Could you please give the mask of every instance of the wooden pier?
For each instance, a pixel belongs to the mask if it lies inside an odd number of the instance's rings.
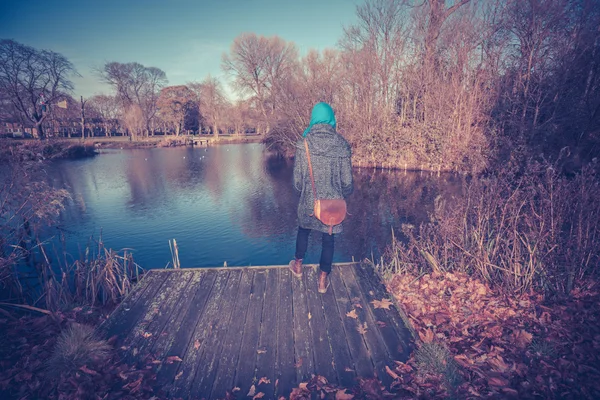
[[[99,329],[106,338],[117,336],[116,346],[121,349],[126,360],[157,369],[156,390],[171,398],[197,399],[220,399],[228,392],[239,398],[246,398],[253,385],[256,393],[263,392],[265,399],[287,398],[293,388],[317,374],[344,387],[353,387],[357,377],[378,377],[386,387],[393,382],[385,367],[395,367],[395,360],[406,361],[411,350],[411,337],[392,299],[370,266],[356,263],[335,264],[330,276],[331,286],[326,294],[317,293],[317,266],[305,266],[302,279],[294,278],[286,266],[256,267],[231,267],[198,269],[152,270],[140,282]]]

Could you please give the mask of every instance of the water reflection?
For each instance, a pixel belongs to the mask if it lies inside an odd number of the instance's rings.
[[[185,267],[227,265],[259,265],[287,263],[294,252],[296,228],[296,208],[298,197],[292,187],[292,163],[281,159],[266,159],[260,144],[244,144],[191,149],[187,148],[110,151],[90,160],[56,162],[50,172],[55,186],[68,188],[74,199],[62,215],[61,227],[66,233],[67,250],[76,257],[91,235],[97,236],[102,229],[105,246],[119,249],[124,247],[133,248],[136,261],[146,268],[163,268],[171,258],[167,240],[175,238],[179,244],[181,265]],[[376,255],[389,243],[392,228],[399,228],[402,223],[417,224],[426,219],[433,208],[433,199],[438,195],[449,197],[460,193],[460,180],[452,176],[438,177],[414,173],[354,170],[355,192],[348,200],[350,216],[345,223],[344,231],[336,242],[335,262]],[[318,262],[319,235],[313,235],[306,262]]]

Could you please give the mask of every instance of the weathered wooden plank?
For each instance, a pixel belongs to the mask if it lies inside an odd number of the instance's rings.
[[[171,357],[176,357],[183,358],[189,346],[194,346],[192,339],[196,330],[197,326],[201,321],[210,298],[215,296],[215,292],[221,292],[226,282],[229,275],[211,271],[205,271],[206,275],[199,286],[192,301],[193,303],[188,310],[182,323],[174,334],[168,337],[169,340],[165,343],[163,348],[157,349],[157,354],[161,354],[164,356],[160,358],[163,362],[157,374],[157,388],[164,388],[166,393],[173,382],[180,367],[180,363],[166,361]]]
[[[278,321],[277,328],[277,348],[275,368],[276,398],[283,396],[287,398],[292,390],[297,384],[294,363],[294,351],[292,295],[292,279],[296,279],[291,274],[288,268],[280,270],[278,288],[277,317]]]
[[[151,281],[162,279],[164,280],[167,277],[161,277],[149,271],[142,275],[140,280],[136,283],[128,294],[123,298],[121,302],[106,320],[97,328],[99,333],[106,334],[112,327],[123,315],[127,314],[133,305],[137,302],[144,292],[149,286]]]
[[[161,274],[157,274],[151,271],[146,279],[149,279],[148,286],[139,297],[136,301],[130,304],[123,304],[122,312],[110,316],[114,321],[106,331],[106,337],[111,337],[116,334],[120,339],[117,343],[121,342],[124,337],[125,339],[139,319],[153,301],[155,295],[169,276]]]
[[[219,307],[219,312],[213,321],[213,328],[210,334],[206,337],[202,358],[195,377],[190,391],[185,393],[191,393],[190,397],[207,398],[210,396],[220,361],[225,336],[232,334],[230,329],[231,317],[235,308],[240,289],[240,282],[243,271],[229,271],[230,276],[226,287],[224,291],[224,295]]]
[[[310,329],[314,359],[314,366],[315,374],[325,377],[329,382],[338,383],[338,378],[335,369],[329,333],[326,325],[322,301],[321,300],[322,294],[318,294],[318,269],[314,268],[304,268],[304,277],[306,289],[308,310],[310,317]]]
[[[310,324],[309,313],[307,305],[307,296],[305,283],[303,279],[294,278],[292,281],[292,294],[294,323],[293,324],[296,374],[298,382],[305,382],[309,380],[314,372],[314,359],[311,342]]]
[[[320,296],[322,304],[326,331],[329,336],[332,354],[334,361],[334,366],[340,385],[344,387],[352,387],[356,379],[355,367],[346,338],[346,334],[342,318],[349,318],[344,316],[341,318],[334,292],[334,290],[331,286],[328,291]],[[334,266],[332,271],[335,271],[336,267]],[[339,272],[331,272],[337,274]]]
[[[248,271],[244,271],[241,276],[238,297],[234,308],[230,326],[227,333],[223,338],[223,347],[221,357],[210,398],[225,398],[226,392],[231,392],[234,387],[234,379],[238,363],[243,335],[246,316],[248,309],[250,294],[252,287],[253,273]]]
[[[286,327],[280,327],[277,317],[277,307],[279,291],[278,287],[280,270],[274,269],[265,269],[266,281],[265,295],[262,316],[262,320],[257,357],[256,377],[259,379],[264,378],[270,382],[257,385],[257,392],[261,392],[265,394],[264,398],[274,398],[275,382],[276,384],[275,370],[277,343],[277,333],[280,328],[287,329]]]
[[[185,321],[188,315],[188,311],[195,303],[195,296],[197,296],[199,290],[205,290],[209,291],[215,276],[215,273],[209,273],[203,269],[199,269],[193,273],[193,276],[177,304],[174,311],[170,316],[162,332],[156,339],[152,346],[151,351],[155,359],[163,361],[166,353],[170,348],[174,340]]]
[[[253,277],[252,290],[248,299],[249,304],[244,325],[244,331],[240,351],[239,359],[234,381],[235,386],[241,389],[240,394],[246,395],[252,385],[257,383],[255,372],[256,364],[256,359],[260,334],[261,322],[266,283],[265,271],[256,270]]]
[[[353,360],[357,376],[365,378],[375,377],[374,366],[362,335],[358,332],[359,320],[347,316],[347,314],[356,308],[353,304],[341,276],[341,268],[335,268],[329,276],[331,286],[329,290],[333,290],[337,304],[338,311],[344,327],[345,335],[348,347]]]
[[[366,330],[362,334],[374,364],[377,375],[380,380],[385,386],[389,386],[392,381],[391,377],[386,373],[386,366],[393,366],[388,352],[386,348],[372,312],[356,280],[352,269],[345,269],[340,269],[340,274],[346,286],[349,295],[352,302],[361,304],[361,307],[357,307],[356,313],[358,314],[357,322],[362,323]]]
[[[254,270],[275,269],[287,269],[289,265],[267,265],[251,266],[253,265],[245,266],[220,266],[204,267],[201,269],[208,270],[213,270],[217,271],[224,270],[230,270],[241,269],[245,270],[250,269]],[[177,269],[158,269],[154,271],[167,274],[176,273],[180,273],[188,271],[193,271],[199,268],[179,268]],[[333,266],[342,267],[347,267],[354,266],[358,262],[342,262],[340,263],[334,263]],[[318,264],[303,264],[304,267],[318,267]]]
[[[173,312],[174,307],[182,294],[185,290],[194,274],[193,272],[189,272],[179,275],[169,275],[159,290],[143,317],[139,319],[137,323],[123,343],[127,350],[126,362],[133,363],[135,359],[143,361],[148,355],[148,350],[162,331],[169,317]]]
[[[191,398],[190,390],[199,366],[203,361],[203,355],[206,348],[206,344],[213,332],[217,327],[218,321],[221,311],[221,303],[227,299],[227,289],[229,285],[229,279],[239,274],[239,271],[219,271],[210,297],[207,303],[204,311],[195,327],[194,333],[184,355],[179,357],[183,359],[179,366],[175,379],[169,389],[170,397]]]
[[[376,300],[391,299],[393,295],[389,294],[371,266],[358,264],[353,268],[356,279],[362,289],[365,299],[373,314],[384,341],[392,359],[405,362],[410,355],[412,342],[410,332],[403,322],[395,305],[390,306],[389,310],[381,308],[375,308],[372,302]]]

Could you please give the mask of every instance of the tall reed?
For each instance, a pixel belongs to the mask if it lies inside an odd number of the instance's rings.
[[[525,172],[518,174],[501,172],[493,176],[476,179],[464,184],[464,196],[460,198],[436,199],[435,209],[428,222],[416,227],[404,225],[402,231],[405,240],[396,240],[379,265],[384,272],[395,273],[408,269],[418,273],[456,270],[476,274],[490,283],[511,291],[525,291],[533,287],[552,292],[569,293],[575,282],[587,276],[597,275],[600,262],[600,189],[597,163],[589,165],[570,178],[562,175],[556,165],[532,163]]]

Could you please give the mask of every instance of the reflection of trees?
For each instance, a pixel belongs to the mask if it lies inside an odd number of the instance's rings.
[[[426,220],[433,209],[434,199],[439,195],[445,198],[460,193],[460,180],[451,176],[436,177],[425,174],[383,171],[364,171],[354,170],[355,191],[348,201],[348,209],[351,214],[344,223],[344,232],[336,244],[336,253],[348,256],[365,257],[382,251],[390,241],[392,227],[398,235],[402,223],[418,224]],[[280,159],[266,159],[264,162],[267,180],[260,191],[253,191],[243,199],[245,206],[239,222],[246,234],[252,237],[286,233],[292,236],[296,229],[297,220],[296,213],[298,197],[292,186],[293,164]]]
[[[245,233],[253,237],[264,236],[269,233],[274,234],[282,234],[295,231],[297,227],[297,207],[298,197],[292,186],[293,164],[284,159],[276,158],[264,158],[263,163],[265,181],[261,185],[261,190],[255,190],[245,200],[247,210],[242,217],[244,222],[242,225]]]
[[[169,205],[182,189],[187,188],[191,190],[201,182],[206,168],[199,159],[199,152],[191,149],[159,149],[155,150],[136,152],[133,157],[129,158],[124,166],[126,178],[130,189],[130,197],[129,206],[136,210],[142,210],[151,207],[162,210]]]
[[[413,173],[406,173],[398,171],[355,170],[353,174],[355,185],[354,193],[348,200],[348,209],[351,214],[344,223],[344,239],[339,242],[342,247],[347,250],[347,254],[359,256],[370,256],[372,251],[376,253],[383,250],[390,241],[392,228],[399,234],[401,224],[406,223],[416,225],[428,219],[429,214],[433,211],[434,200],[439,194],[444,198],[454,195],[458,195],[460,191],[460,184],[459,179],[449,175],[438,177],[427,174]]]

